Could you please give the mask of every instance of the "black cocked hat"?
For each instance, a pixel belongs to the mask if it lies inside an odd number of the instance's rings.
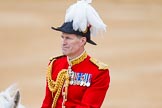
[[[63,23],[64,24],[60,27],[54,28],[56,27],[50,27],[53,29],[57,31],[59,31],[70,34],[75,34],[81,36],[86,37],[88,43],[95,45],[98,45],[93,41],[91,39],[90,33],[91,35],[90,31],[90,27],[87,27],[87,30],[84,32],[80,32],[79,30],[75,31],[73,28],[73,22],[67,22]]]

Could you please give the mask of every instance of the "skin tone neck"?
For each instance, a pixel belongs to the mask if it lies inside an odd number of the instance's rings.
[[[68,57],[70,60],[75,58],[81,55],[84,51],[85,50],[84,47],[86,43],[86,37],[78,36],[74,34],[62,33],[61,37],[62,39],[62,45],[61,43],[62,53],[67,56],[68,56]]]

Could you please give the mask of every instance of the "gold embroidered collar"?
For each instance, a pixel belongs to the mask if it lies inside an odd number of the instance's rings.
[[[81,55],[71,60],[69,60],[68,56],[67,58],[69,65],[73,66],[74,65],[78,64],[85,60],[87,58],[87,54],[85,50]]]

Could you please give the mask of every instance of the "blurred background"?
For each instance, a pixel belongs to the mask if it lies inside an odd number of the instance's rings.
[[[96,9],[101,17],[107,25],[107,32],[100,36],[92,37],[92,39],[99,45],[95,46],[88,44],[86,46],[87,52],[92,56],[109,65],[111,80],[110,87],[103,104],[101,108],[162,108],[162,34],[162,0],[93,0],[92,6]],[[40,108],[45,94],[45,82],[47,65],[50,57],[59,55],[61,54],[60,43],[60,37],[61,33],[54,31],[49,28],[52,26],[59,26],[63,23],[66,9],[77,0],[0,0],[0,92],[13,83],[18,83],[21,95],[21,102],[28,108]]]

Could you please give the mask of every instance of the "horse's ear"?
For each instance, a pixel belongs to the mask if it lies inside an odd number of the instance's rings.
[[[18,88],[16,83],[15,83],[11,85],[4,91],[12,97],[14,96],[16,91],[17,91],[17,87]]]
[[[20,100],[20,93],[21,92],[17,91],[14,97],[14,107],[12,108],[17,108]]]

